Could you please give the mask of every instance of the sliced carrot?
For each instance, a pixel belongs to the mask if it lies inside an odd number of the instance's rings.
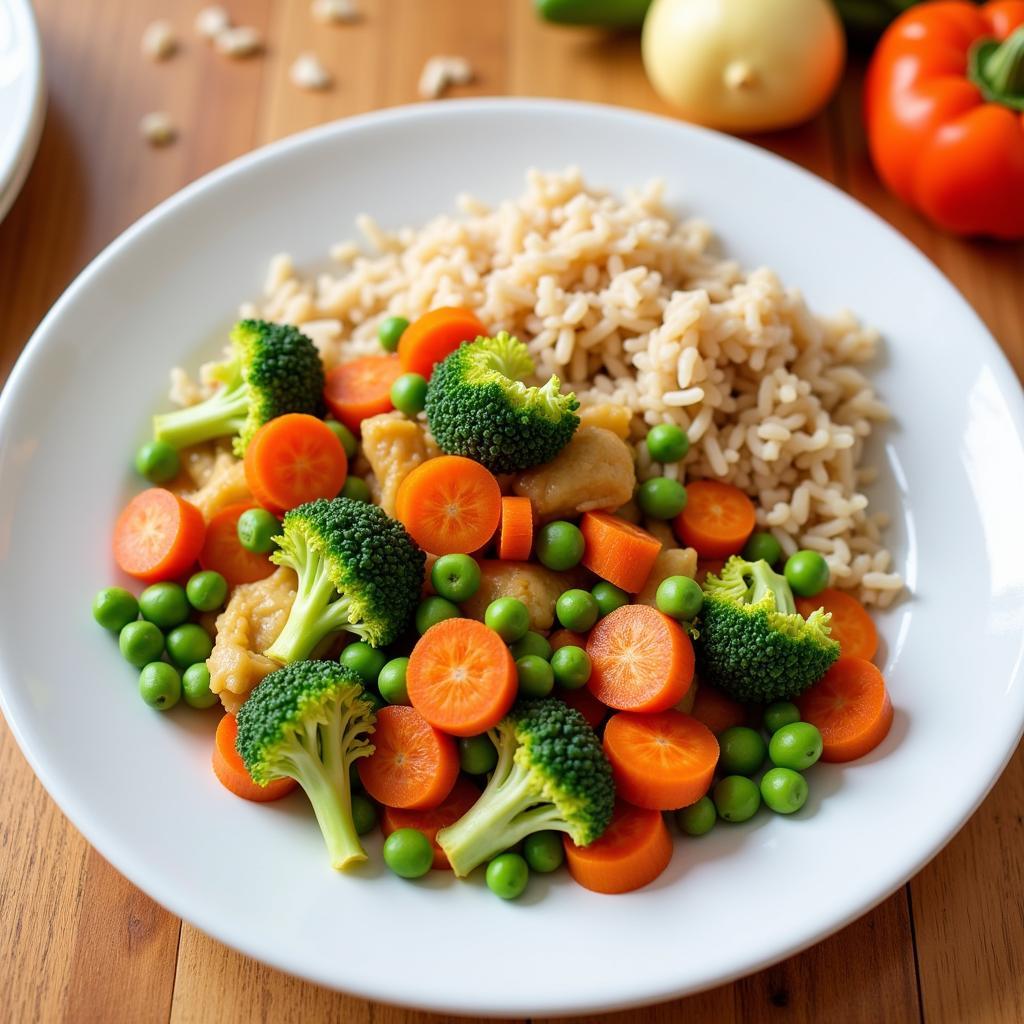
[[[604,750],[612,766],[617,794],[636,806],[660,810],[670,810],[689,806],[704,796],[710,787],[719,756],[719,744],[709,729],[697,719],[676,710],[670,709],[662,712],[641,714],[626,712],[615,713],[606,724],[603,736]]]
[[[358,773],[365,789],[372,798],[387,806],[405,809],[426,809],[438,807],[451,792],[459,772],[459,757],[455,743],[451,738],[429,724],[416,709],[402,705],[390,705],[378,710],[373,737],[374,753],[357,761]]]
[[[687,504],[674,522],[677,534],[686,545],[695,548],[699,557],[707,559],[724,559],[741,551],[755,526],[755,507],[745,493],[735,486],[714,480],[698,480],[687,484]]]
[[[533,507],[530,498],[517,496],[507,496],[501,498],[501,512],[498,547],[498,557],[503,560],[524,561],[529,559],[533,542]]]
[[[243,547],[238,537],[237,526],[238,520],[243,513],[258,506],[247,503],[238,503],[223,508],[213,516],[207,525],[204,544],[199,556],[199,561],[202,568],[220,573],[231,587],[264,579],[274,571],[275,567],[267,555],[250,551]]]
[[[610,826],[599,839],[585,847],[579,847],[567,836],[563,839],[568,869],[574,880],[588,890],[605,894],[617,894],[636,890],[655,880],[670,863],[673,848],[670,834],[660,811],[635,807],[618,800]]]
[[[414,810],[386,807],[382,811],[381,820],[382,830],[386,836],[401,828],[413,828],[424,833],[431,842],[433,849],[433,868],[438,870],[451,869],[447,857],[436,842],[436,834],[442,828],[452,825],[472,807],[480,796],[481,790],[464,776],[460,775],[445,800],[435,808],[423,810]]]
[[[548,639],[553,652],[565,646],[576,646],[586,649],[587,635],[574,632],[567,629],[559,629],[552,633]]]
[[[473,552],[484,546],[495,533],[501,513],[501,494],[497,481],[489,471],[477,462],[461,456],[441,456],[419,464],[401,483],[396,498],[396,515],[419,546],[436,555]]]
[[[795,700],[804,720],[815,725],[822,735],[823,747],[822,760],[828,762],[846,762],[864,756],[884,740],[892,724],[894,713],[881,671],[869,661],[861,658],[842,656],[829,668],[824,677]]]
[[[819,608],[831,613],[830,627],[832,638],[840,643],[841,655],[873,660],[878,648],[878,634],[874,623],[863,605],[850,594],[833,588],[827,588],[813,598],[796,598],[796,607],[805,618]]]
[[[704,723],[715,736],[731,727],[746,724],[748,716],[744,706],[715,688],[703,682],[697,682],[696,692],[690,715]]]
[[[399,342],[398,353],[403,372],[416,372],[429,379],[435,365],[465,342],[487,334],[486,328],[470,310],[459,307],[442,307],[426,313],[410,324],[403,333]]]
[[[324,396],[326,403],[334,416],[351,430],[358,431],[363,420],[392,410],[391,389],[396,379],[404,372],[398,356],[394,354],[363,356],[338,365],[326,374]]]
[[[244,799],[255,802],[268,802],[282,798],[294,790],[298,784],[295,779],[285,778],[271,781],[265,786],[258,785],[251,777],[235,747],[237,736],[237,724],[234,714],[225,714],[218,723],[212,755],[212,766],[217,779],[232,793]]]
[[[579,523],[585,542],[582,564],[600,577],[630,593],[638,593],[644,586],[662,546],[661,542],[650,533],[615,515],[602,512],[586,512]]]
[[[591,727],[596,730],[604,721],[608,714],[607,707],[597,700],[587,687],[571,690],[557,689],[554,695],[564,703],[580,712]]]
[[[496,726],[508,711],[515,699],[518,684],[515,663],[507,646],[497,633],[474,619],[450,618],[435,624],[420,637],[410,656],[406,677],[409,700],[427,722],[449,734],[462,737],[474,736]]]
[[[694,651],[689,636],[678,622],[650,606],[635,604],[620,607],[598,621],[589,634],[586,649],[592,664],[592,672],[587,685],[595,697],[607,706],[619,710],[660,712],[672,707],[682,699],[691,684],[694,671]]]
[[[135,496],[122,511],[116,521],[113,538],[113,553],[118,566],[127,574],[146,582],[153,582],[174,579],[188,570],[196,560],[203,546],[205,529],[202,513],[192,504],[163,488],[150,488]]]
[[[321,420],[311,415],[294,413],[284,415],[268,421],[255,433],[246,449],[244,460],[245,477],[250,490],[259,504],[278,514],[314,499],[336,497],[346,481],[348,465],[346,453],[336,434]]]

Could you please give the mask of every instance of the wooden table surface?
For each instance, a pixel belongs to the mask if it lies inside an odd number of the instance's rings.
[[[0,381],[49,306],[86,262],[142,213],[195,177],[260,144],[330,119],[413,100],[423,60],[436,53],[465,54],[479,72],[477,82],[452,94],[507,94],[573,97],[663,111],[643,76],[636,39],[538,25],[527,0],[359,0],[366,16],[358,25],[324,28],[309,18],[309,0],[228,0],[237,23],[258,26],[269,44],[264,58],[233,62],[215,54],[191,32],[196,0],[36,0],[45,50],[50,102],[41,148],[25,190],[0,228]],[[4,726],[0,726],[0,936],[0,1018],[14,1022],[280,1022],[341,1021],[410,1024],[439,1018],[360,1001],[298,981],[232,952],[163,910],[114,871],[71,827],[40,786]],[[848,928],[804,953],[739,982],[659,1008],[599,1018],[624,1022],[687,1020],[691,1022],[852,1021],[1006,1022],[1024,1021],[1024,758],[1019,751],[986,801],[951,845],[904,888]],[[826,114],[804,127],[757,141],[836,183],[896,225],[946,271],[991,328],[1021,375],[1024,371],[1024,247],[955,240],[930,228],[882,191],[865,157],[859,114],[860,71],[855,64]],[[139,55],[142,28],[155,17],[170,17],[181,31],[183,50],[167,63],[151,64]],[[314,49],[336,74],[336,86],[324,94],[300,92],[287,79],[290,62],[305,49]],[[181,127],[178,143],[159,151],[142,144],[136,124],[152,109],[167,109]],[[932,765],[938,786],[947,767]]]

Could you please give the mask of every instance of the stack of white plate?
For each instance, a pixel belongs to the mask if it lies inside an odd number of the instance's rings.
[[[45,107],[45,90],[39,37],[29,0],[0,0],[0,220],[6,214],[24,183],[36,152],[43,124]]]

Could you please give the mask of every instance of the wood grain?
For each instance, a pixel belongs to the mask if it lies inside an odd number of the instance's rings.
[[[416,83],[424,60],[437,53],[459,54],[472,60],[478,78],[453,94],[514,94],[579,98],[668,113],[644,79],[634,36],[541,26],[523,0],[361,0],[365,16],[357,25],[323,27],[310,19],[307,0],[232,0],[235,22],[254,25],[267,36],[267,54],[252,61],[228,61],[190,31],[198,0],[173,4],[160,0],[37,0],[46,49],[50,105],[40,153],[25,189],[0,229],[0,381],[45,311],[86,261],[142,212],[195,177],[254,146],[327,120],[416,99]],[[0,727],[0,930],[9,940],[0,965],[0,1018],[16,1021],[174,1022],[178,1024],[330,1021],[423,1024],[442,1018],[381,1006],[317,988],[237,955],[161,909],[108,866],[62,818],[20,755],[5,725]],[[1024,983],[1018,969],[1024,955],[1024,756],[1017,754],[996,788],[961,834],[907,887],[837,935],[782,964],[717,990],[647,1010],[590,1018],[619,1024],[687,1020],[694,1024],[847,1021],[1016,1022],[1024,1019]],[[859,118],[860,69],[854,66],[833,106],[806,126],[755,141],[846,188],[905,233],[951,277],[999,339],[1019,374],[1024,374],[1024,247],[955,240],[934,230],[882,191],[867,162]],[[141,59],[137,46],[143,25],[156,16],[173,18],[184,43],[178,57],[158,66]],[[148,149],[137,137],[138,118],[151,109],[166,109],[181,127],[179,142],[163,151]],[[287,76],[296,54],[315,52],[337,77],[330,91],[297,91]]]

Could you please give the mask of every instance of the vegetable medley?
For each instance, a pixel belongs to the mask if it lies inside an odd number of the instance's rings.
[[[780,815],[798,812],[808,799],[807,771],[818,761],[850,761],[872,751],[886,736],[894,713],[874,658],[878,634],[858,600],[829,587],[829,566],[812,550],[785,559],[773,535],[755,531],[755,508],[745,493],[721,481],[654,477],[636,487],[628,413],[611,405],[584,409],[552,379],[538,387],[527,345],[503,332],[492,337],[468,309],[436,309],[413,323],[392,316],[380,324],[381,351],[324,371],[313,342],[293,327],[253,320],[237,324],[211,395],[194,405],[154,417],[154,438],[138,452],[135,469],[153,485],[129,500],[114,527],[114,557],[122,572],[147,585],[137,597],[119,586],[99,591],[92,612],[139,674],[139,694],[153,709],[222,707],[211,756],[215,776],[234,795],[259,803],[304,789],[337,870],[367,859],[360,837],[381,826],[384,862],[405,879],[448,868],[462,878],[483,865],[488,887],[505,900],[521,895],[532,872],[553,872],[565,863],[574,881],[595,892],[624,893],[651,882],[668,865],[674,847],[664,811],[688,837],[755,816],[762,804]],[[685,461],[690,443],[680,427],[662,422],[646,434],[647,450],[658,465]]]

